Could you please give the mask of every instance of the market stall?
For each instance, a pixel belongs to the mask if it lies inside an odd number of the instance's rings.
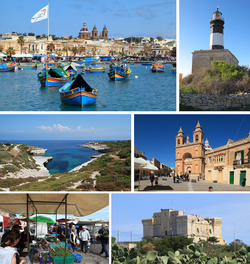
[[[93,213],[103,208],[109,204],[109,194],[78,194],[72,193],[68,194],[62,193],[34,193],[26,194],[22,193],[8,194],[0,194],[0,210],[7,213],[18,214],[22,214],[26,213],[27,217],[27,228],[29,231],[29,215],[32,214],[36,216],[35,218],[37,221],[38,214],[55,214],[57,219],[57,214],[65,214],[65,222],[67,222],[67,215],[69,214],[73,215],[77,217],[82,217]],[[64,244],[64,252],[63,263],[68,263],[66,257],[68,253],[67,250],[66,241]],[[30,243],[28,233],[27,235],[28,247],[27,251],[30,255]]]

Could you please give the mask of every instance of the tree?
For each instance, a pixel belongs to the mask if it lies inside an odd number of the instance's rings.
[[[150,42],[153,43],[154,43],[154,38],[152,37],[150,37]]]
[[[74,57],[76,55],[78,51],[78,47],[74,46],[73,48],[72,46],[72,52],[74,53]]]
[[[95,55],[97,49],[98,48],[94,47],[90,50],[92,51],[92,55]]]
[[[49,51],[52,53],[52,52],[55,48],[55,45],[53,43],[49,43],[51,44],[48,44],[47,49]]]
[[[28,36],[35,36],[35,34],[33,33],[28,33]]]
[[[70,47],[67,45],[63,47],[63,52],[64,50],[67,54],[67,58],[68,56],[68,51],[70,51]]]
[[[164,39],[160,36],[158,36],[155,38],[159,41],[162,41]]]
[[[215,237],[210,237],[206,240],[209,242],[213,243],[214,246],[214,243],[218,243],[220,241]]]
[[[56,53],[59,57],[63,55],[62,54],[61,49],[57,50],[56,49]]]
[[[18,43],[21,47],[21,55],[22,53],[22,46],[24,45],[25,41],[23,36],[19,36],[17,41]]]
[[[86,47],[80,46],[78,50],[79,52],[80,55],[82,52],[85,52],[85,48]]]
[[[13,47],[10,47],[6,50],[7,54],[7,55],[11,56],[15,54],[16,53]]]
[[[0,52],[2,53],[4,48],[2,47],[4,46],[0,45]]]

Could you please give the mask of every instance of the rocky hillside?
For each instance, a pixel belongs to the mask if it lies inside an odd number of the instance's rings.
[[[98,191],[131,191],[131,141],[112,141],[110,142],[99,142],[99,146],[105,145],[105,147],[101,154],[94,157],[91,162],[88,162],[79,166],[70,172],[60,173],[52,175],[38,174],[34,173],[35,177],[32,177],[32,174],[28,173],[23,174],[23,169],[30,169],[39,171],[38,158],[47,158],[49,157],[33,156],[41,151],[40,149],[31,146],[12,143],[0,143],[0,174],[0,189],[14,191]],[[13,170],[12,174],[9,170]],[[87,147],[91,146],[90,143]]]

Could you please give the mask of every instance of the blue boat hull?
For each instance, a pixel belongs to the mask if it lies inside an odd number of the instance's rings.
[[[88,105],[96,103],[97,95],[84,91],[79,88],[66,92],[61,92],[59,88],[61,102],[68,105],[79,105],[81,106]]]

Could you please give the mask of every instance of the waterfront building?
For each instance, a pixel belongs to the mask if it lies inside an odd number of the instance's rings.
[[[217,217],[211,217],[203,218],[198,215],[185,215],[185,211],[177,211],[174,209],[161,209],[161,212],[154,213],[152,218],[142,219],[143,229],[143,239],[147,238],[160,237],[162,238],[172,236],[185,236],[189,238],[193,238],[193,241],[196,243],[202,240],[206,240],[210,237],[215,237],[219,240],[218,244],[225,244],[225,241],[222,237],[222,219]]]
[[[196,73],[200,71],[205,68],[206,69],[211,69],[212,67],[211,61],[217,61],[222,60],[227,62],[231,65],[236,64],[238,65],[239,61],[237,59],[228,49],[224,49],[224,33],[223,31],[225,22],[221,12],[217,9],[213,14],[213,16],[210,20],[210,25],[211,30],[210,37],[210,41],[209,50],[204,50],[194,51],[192,54],[192,73]]]

